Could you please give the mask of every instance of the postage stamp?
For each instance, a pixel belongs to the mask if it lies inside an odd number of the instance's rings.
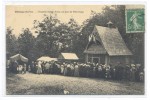
[[[145,20],[144,22],[145,18],[144,9],[127,9],[126,12],[126,33],[135,33],[144,32],[145,30]]]

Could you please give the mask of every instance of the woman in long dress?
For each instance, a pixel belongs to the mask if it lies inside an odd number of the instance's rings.
[[[68,72],[67,68],[67,64],[64,64],[64,75],[66,76]]]
[[[64,72],[64,65],[62,63],[61,68],[61,74],[65,73]]]
[[[39,60],[38,64],[37,68],[38,66],[37,70],[37,74],[41,74],[42,73],[42,69],[41,64],[42,64]]]
[[[77,63],[74,68],[74,76],[79,77],[79,67]]]
[[[67,75],[70,76],[71,76],[71,64],[69,62],[67,65]]]
[[[22,65],[19,65],[18,70],[20,75],[21,73],[22,75],[22,69],[23,69]]]
[[[71,70],[70,75],[73,76],[74,76],[74,64],[70,64],[72,65],[70,66]]]
[[[101,78],[102,78],[102,66],[100,65],[98,65],[98,77]]]
[[[25,74],[27,69],[27,66],[24,62],[23,67],[23,74]]]

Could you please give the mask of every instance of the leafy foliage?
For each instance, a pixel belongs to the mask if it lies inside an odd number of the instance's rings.
[[[18,52],[18,48],[17,50],[18,47],[18,45],[17,38],[15,37],[16,36],[12,34],[13,30],[11,27],[7,27],[6,32],[6,43],[7,45],[6,46],[7,58],[10,56],[11,56],[17,53]]]
[[[71,20],[67,23],[62,23],[54,16],[49,16],[45,15],[46,17],[42,22],[36,21],[35,22],[35,30],[36,28],[39,34],[37,37],[36,42],[37,47],[41,52],[41,54],[48,55],[52,57],[57,57],[60,53],[61,52],[72,52],[74,48],[73,47],[74,43],[77,41],[75,37],[79,34],[80,27],[79,26],[74,19],[69,19]]]
[[[107,6],[103,8],[103,12],[99,13],[92,11],[91,10],[91,14],[90,18],[85,20],[81,26],[72,18],[70,19],[68,23],[61,23],[59,19],[58,20],[56,16],[49,15],[51,16],[45,15],[42,21],[34,20],[33,25],[36,30],[35,33],[38,34],[36,39],[28,28],[24,29],[18,38],[18,40],[12,33],[13,29],[9,28],[7,28],[6,38],[7,40],[7,51],[11,53],[11,55],[15,54],[16,53],[20,53],[32,60],[34,60],[41,56],[46,55],[46,56],[57,57],[60,53],[61,52],[74,52],[80,57],[78,58],[84,59],[84,55],[83,52],[88,42],[88,38],[89,34],[91,34],[93,30],[95,25],[98,25],[107,27],[107,21],[111,21],[115,24],[114,25],[113,27],[117,27],[124,40],[126,44],[132,52],[134,56],[133,57],[136,63],[144,63],[144,35],[143,33],[139,33],[135,34],[135,33],[131,34],[127,34],[125,30],[125,6],[121,5],[120,6],[118,5],[113,6]]]
[[[33,53],[32,55],[33,51],[32,52],[35,41],[35,38],[32,34],[30,30],[27,28],[25,29],[23,29],[22,32],[18,38],[19,47],[18,50],[19,48],[19,53],[25,56],[31,60],[33,59]]]

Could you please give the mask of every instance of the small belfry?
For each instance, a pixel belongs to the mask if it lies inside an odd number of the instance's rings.
[[[113,24],[110,20],[107,24],[108,28],[112,28]]]

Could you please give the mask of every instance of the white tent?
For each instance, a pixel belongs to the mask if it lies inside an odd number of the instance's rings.
[[[43,56],[39,58],[38,57],[37,61],[49,61],[47,62],[52,61],[57,61],[57,58],[52,58],[47,56]]]
[[[16,55],[10,57],[10,61],[13,62],[16,60],[17,62],[19,60],[24,62],[28,62],[28,58],[25,57],[20,54],[16,54]]]

